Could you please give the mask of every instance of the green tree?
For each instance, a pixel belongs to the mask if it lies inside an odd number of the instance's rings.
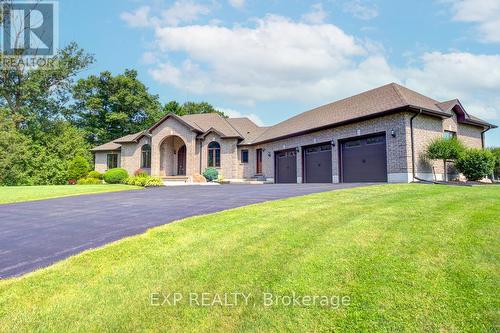
[[[89,150],[90,147],[86,141],[83,131],[76,128],[66,121],[57,121],[52,124],[40,137],[38,142],[40,142],[39,147],[41,151],[40,155],[35,161],[38,163],[35,165],[36,175],[35,179],[37,184],[65,184],[69,178],[68,173],[68,167],[70,162],[77,156],[83,156],[88,162],[92,159]]]
[[[456,162],[456,166],[459,171],[470,181],[476,181],[490,176],[495,166],[495,161],[496,159],[492,152],[488,150],[478,149],[468,149],[461,153]]]
[[[75,156],[68,164],[68,179],[71,179],[78,180],[87,176],[90,170],[90,165],[87,159],[81,156]]]
[[[30,135],[34,132],[43,130],[51,121],[63,119],[70,111],[67,106],[71,96],[71,89],[76,76],[88,67],[94,60],[93,56],[85,53],[76,43],[72,43],[59,51],[52,59],[58,65],[51,69],[43,68],[25,68],[21,62],[16,62],[17,66],[5,66],[0,69],[0,107],[6,110],[6,116],[14,123],[15,127]],[[22,51],[18,56],[22,57]]]
[[[98,75],[92,75],[85,79],[79,80],[73,90],[73,97],[75,101],[73,108],[73,121],[77,126],[85,131],[88,142],[95,146],[104,143],[125,135],[138,132],[150,126],[160,119],[162,115],[161,106],[157,95],[150,94],[144,84],[137,79],[137,70],[127,70],[122,74],[114,76],[106,70]]]
[[[426,154],[429,159],[437,159],[443,161],[444,173],[444,180],[447,181],[448,180],[447,173],[447,160],[456,160],[464,150],[463,144],[459,140],[455,138],[449,139],[442,138],[438,138],[431,142],[427,148]]]
[[[33,143],[30,137],[18,131],[13,122],[9,120],[4,115],[0,117],[0,185],[32,185],[34,182],[33,177],[33,169],[32,165],[34,157],[33,152]]]
[[[210,104],[206,102],[198,102],[200,103],[192,102],[186,102],[181,105],[175,101],[171,101],[164,105],[163,110],[164,114],[173,113],[180,116],[194,114],[217,113],[224,117],[228,117],[221,111],[216,109]]]
[[[500,177],[500,148],[496,147],[497,148],[490,148],[490,150],[495,157],[495,161],[494,174],[495,179],[499,179]]]
[[[173,113],[177,115],[182,115],[182,105],[180,104],[176,101],[170,101],[163,106],[163,112],[164,114]]]

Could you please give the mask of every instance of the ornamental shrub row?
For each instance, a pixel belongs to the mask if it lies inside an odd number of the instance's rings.
[[[455,168],[461,173],[470,181],[476,181],[491,176],[495,167],[496,163],[498,163],[497,158],[491,151],[482,149],[468,149],[458,140],[456,138],[450,139],[439,138],[430,143],[426,152],[429,159],[439,159],[443,160],[444,168],[446,171],[446,162],[449,160],[455,160]]]
[[[129,185],[141,186],[146,187],[152,187],[163,186],[163,184],[162,180],[158,177],[154,177],[147,175],[140,175],[138,176],[129,177],[125,179],[124,179],[123,183]]]
[[[95,178],[88,177],[86,178],[82,178],[77,181],[76,184],[81,185],[97,185],[102,184],[102,180]]]

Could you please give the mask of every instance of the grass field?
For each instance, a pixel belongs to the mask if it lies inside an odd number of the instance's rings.
[[[434,185],[385,185],[316,194],[250,206],[193,218],[153,229],[142,235],[130,238],[72,257],[53,266],[16,279],[0,281],[0,332],[42,332],[161,331],[174,332],[213,331],[232,332],[308,331],[369,332],[384,331],[407,332],[492,332],[498,331],[500,300],[498,296],[500,276],[500,186],[458,187]],[[263,292],[275,295],[349,296],[350,304],[339,307],[317,305],[309,306],[263,305]],[[217,294],[237,292],[251,294],[248,305],[242,302],[236,306],[200,306],[187,302],[190,292]],[[154,305],[172,292],[178,292],[185,298],[176,305],[151,306],[153,292]]]
[[[59,185],[37,186],[6,186],[0,187],[0,204],[13,203],[17,202],[30,201],[45,199],[76,195],[98,193],[121,191],[135,189],[140,189],[141,187],[117,184],[116,185],[105,184],[101,185]]]

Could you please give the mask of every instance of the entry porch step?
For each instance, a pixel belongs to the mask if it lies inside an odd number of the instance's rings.
[[[187,176],[181,175],[183,176],[164,176],[160,177],[161,179],[166,180],[187,180],[191,177]]]
[[[171,185],[186,184],[191,182],[191,178],[187,176],[162,176],[164,177],[160,177],[165,185]]]

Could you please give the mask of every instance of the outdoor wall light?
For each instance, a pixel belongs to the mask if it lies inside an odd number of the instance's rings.
[[[332,139],[331,142],[331,146],[334,147],[336,146],[336,144],[334,139]]]
[[[268,157],[271,157],[271,152],[269,152],[267,153]]]
[[[297,148],[295,149],[297,153],[300,151],[299,147],[295,147]]]
[[[394,139],[396,137],[396,133],[395,133],[394,129],[391,129],[391,135]]]

